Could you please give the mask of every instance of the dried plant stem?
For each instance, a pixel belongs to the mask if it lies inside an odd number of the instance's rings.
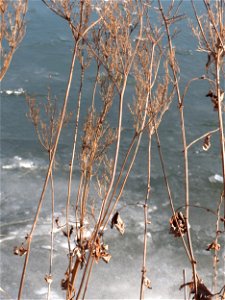
[[[203,28],[198,15],[195,7],[194,2],[195,1],[191,0],[192,5],[195,16],[199,27],[201,32],[201,34],[203,38],[207,48],[208,52],[211,52],[212,51],[207,39]]]
[[[23,287],[24,287],[25,275],[28,263],[30,252],[31,243],[34,231],[36,227],[39,216],[43,202],[48,183],[51,174],[57,148],[61,131],[63,124],[65,115],[70,91],[73,74],[74,66],[77,53],[77,45],[76,43],[73,52],[70,70],[67,86],[62,109],[61,114],[60,120],[56,137],[54,146],[51,154],[51,158],[46,176],[42,191],[40,198],[35,216],[32,227],[27,240],[27,250],[24,263],[20,284],[18,295],[18,300],[20,300],[22,295]]]
[[[98,61],[97,66],[97,70],[95,80],[93,91],[92,96],[92,110],[94,113],[95,108],[94,110],[95,104],[95,98],[96,92],[98,81],[99,74],[100,68],[100,64]]]
[[[82,299],[83,300],[85,299],[85,297],[87,290],[89,281],[93,266],[94,262],[94,259],[92,259],[91,262],[91,264],[89,268],[87,277],[85,285],[83,294]]]
[[[171,67],[173,75],[175,88],[176,90],[177,95],[180,114],[180,122],[182,138],[183,145],[184,165],[185,190],[185,215],[187,227],[187,238],[189,251],[191,259],[192,270],[193,276],[195,295],[195,299],[197,296],[197,279],[196,262],[193,251],[191,237],[189,222],[189,178],[188,169],[189,171],[188,162],[188,155],[186,137],[185,124],[184,120],[183,103],[181,98],[178,80],[177,76],[175,54],[173,50],[171,37],[169,27],[169,23],[168,23],[162,7],[161,2],[162,1],[158,0],[159,6],[160,11],[164,22],[168,40],[169,48],[171,59]]]
[[[70,229],[69,218],[70,208],[71,188],[72,183],[73,171],[75,157],[77,140],[79,122],[80,114],[81,101],[82,97],[82,93],[84,77],[84,67],[82,62],[81,67],[81,74],[79,92],[77,104],[77,110],[75,123],[75,127],[73,141],[72,158],[71,156],[70,167],[68,185],[67,195],[66,212],[66,217],[67,235],[68,241],[69,261],[69,273],[71,270],[72,257],[70,255],[71,251],[70,240],[70,235],[69,233]],[[68,285],[68,289],[67,291],[69,299],[73,288],[73,283],[72,285]],[[78,264],[75,264],[74,268],[76,268]]]
[[[128,75],[125,75],[123,86],[120,96],[119,108],[118,117],[117,138],[115,154],[114,153],[114,158],[113,169],[109,186],[105,196],[102,202],[102,203],[97,223],[96,224],[95,232],[94,237],[92,243],[94,243],[97,237],[101,223],[103,214],[105,207],[113,186],[116,173],[120,145],[121,137],[122,118],[123,112],[123,104],[124,96],[127,80]],[[93,258],[89,252],[89,254],[88,259],[85,268],[83,272],[83,275],[79,289],[76,299],[79,299],[85,280],[86,274],[89,267],[90,262],[92,263]],[[90,252],[92,252],[92,249],[90,249]]]
[[[176,212],[174,206],[173,200],[169,183],[167,174],[164,160],[161,148],[160,138],[159,137],[158,131],[156,128],[155,132],[157,143],[158,150],[161,164],[163,173],[163,175],[167,191],[170,204],[172,212],[177,224],[177,228],[179,229],[181,238],[183,243],[184,248],[186,252],[188,258],[191,263],[191,257],[185,240],[182,233],[181,233],[176,216]]]
[[[188,300],[187,292],[186,277],[186,271],[184,268],[183,273],[183,278],[184,292],[184,300]]]
[[[224,128],[222,111],[222,107],[221,102],[222,104],[222,99],[220,87],[220,60],[222,60],[222,57],[219,56],[223,54],[219,52],[217,55],[216,64],[216,91],[218,102],[218,120],[219,124],[220,140],[220,148],[222,165],[223,185],[223,193],[222,193],[224,200],[224,219],[225,217],[225,147],[224,132]],[[224,229],[225,227],[225,222],[224,224]]]
[[[149,85],[150,87],[146,97],[143,117],[140,130],[139,129],[139,133],[135,132],[131,143],[124,161],[119,175],[112,194],[107,208],[105,212],[105,216],[103,218],[102,225],[105,220],[105,223],[103,227],[104,228],[106,227],[115,209],[121,197],[126,183],[131,171],[137,155],[141,141],[143,133],[143,131],[146,127],[147,108],[149,103],[149,99],[151,94],[152,84],[152,73],[154,54],[155,48],[155,44],[153,44],[151,55],[151,60],[149,70]],[[128,169],[125,177],[115,201],[110,211],[109,213],[110,206],[114,197],[124,169],[125,165],[130,153],[135,141],[135,139],[138,137],[137,143]],[[149,123],[147,124],[150,124],[150,120]],[[106,218],[107,215],[107,220]]]
[[[114,158],[113,165],[113,169],[111,178],[109,186],[103,201],[101,207],[98,220],[97,223],[97,228],[96,233],[97,233],[101,224],[103,213],[110,194],[113,187],[114,182],[116,173],[120,147],[121,135],[122,121],[123,111],[123,107],[124,95],[126,87],[127,82],[128,74],[124,74],[124,81],[122,90],[120,95],[119,106],[118,117],[117,136],[116,148]]]
[[[72,274],[70,282],[68,286],[67,294],[66,299],[73,299],[72,293],[73,295],[74,291],[74,286],[77,276],[80,265],[80,261],[77,257],[74,265],[74,266],[72,270]]]
[[[52,209],[51,232],[51,246],[50,255],[49,270],[48,279],[47,281],[48,285],[48,289],[47,300],[50,300],[51,296],[51,292],[52,274],[53,259],[54,243],[54,208],[55,204],[54,189],[54,180],[52,172],[52,170],[50,175],[51,191]],[[49,160],[51,160],[51,150],[49,150]]]
[[[115,209],[117,204],[121,197],[123,189],[124,189],[125,185],[130,173],[134,163],[139,147],[140,143],[139,139],[138,139],[133,155],[124,180],[121,186],[120,191],[113,206],[109,212],[109,210],[112,203],[112,201],[115,195],[119,184],[122,177],[122,174],[126,165],[126,163],[130,155],[132,150],[135,143],[136,137],[137,137],[136,133],[135,133],[129,147],[125,158],[118,177],[109,201],[108,206],[104,214],[104,216],[102,220],[102,225],[104,222],[103,229],[104,231],[104,229],[107,225]]]
[[[207,136],[212,134],[220,130],[219,129],[218,127],[217,129],[213,130],[210,131],[204,134],[190,143],[190,144],[187,145],[187,150],[193,145],[197,142],[201,140]]]
[[[221,46],[222,46],[224,53],[225,51],[225,46],[223,42],[224,42],[217,28],[215,21],[214,15],[211,6],[210,8],[210,4],[209,1],[203,0],[204,3],[207,11],[210,22],[212,25],[217,37],[219,41]],[[222,17],[222,5],[223,5],[221,1],[221,10],[219,9],[220,11],[219,16]],[[222,18],[219,19],[222,21]],[[222,24],[221,22],[220,24]]]
[[[136,53],[139,45],[139,40],[136,44],[136,46],[131,59],[126,67],[124,67],[125,72],[124,72],[122,89],[119,93],[119,99],[118,118],[117,135],[116,144],[116,148],[115,150],[113,164],[112,173],[109,185],[106,193],[102,202],[97,222],[96,221],[96,226],[92,244],[93,245],[94,244],[99,232],[100,227],[102,223],[102,219],[104,215],[104,211],[107,203],[114,184],[116,173],[119,154],[120,145],[121,139],[122,119],[123,113],[123,106],[125,90],[126,90],[128,76],[134,59]],[[91,255],[92,250],[92,246],[90,248],[90,252],[88,258],[85,268],[83,272],[83,275],[79,289],[76,300],[77,299],[79,299],[80,294],[84,284],[87,271],[88,268],[90,263],[91,265],[90,269],[92,269],[93,262],[93,258]],[[143,36],[142,35],[142,16],[140,16],[140,24],[139,37]],[[85,296],[86,289],[85,287],[85,291],[84,294]],[[88,281],[90,275],[88,275]]]
[[[217,291],[218,285],[217,287],[218,266],[219,259],[218,258],[218,250],[216,249],[214,250],[213,265],[213,269],[214,273],[213,280],[213,292],[216,293]],[[218,242],[218,241],[220,233],[220,209],[223,202],[223,194],[222,192],[220,199],[217,210],[217,214],[216,229],[216,236],[215,241],[214,241],[217,246]],[[217,299],[217,296],[216,297]]]
[[[143,206],[144,208],[144,236],[143,253],[142,272],[141,280],[140,297],[141,300],[144,299],[144,292],[145,282],[147,270],[146,266],[147,248],[147,237],[148,217],[148,203],[151,186],[150,187],[151,171],[151,148],[152,134],[150,128],[149,129],[149,133],[148,152],[148,167],[147,174],[148,172],[147,185],[147,189],[145,198],[145,202]]]

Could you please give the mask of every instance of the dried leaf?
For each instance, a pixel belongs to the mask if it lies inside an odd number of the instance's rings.
[[[197,292],[196,299],[199,300],[212,300],[212,297],[213,295],[205,285],[202,280],[198,279],[197,286]],[[191,294],[194,294],[195,292],[194,281],[183,284],[180,286],[180,290],[186,286],[188,286]]]
[[[79,247],[75,247],[73,251],[74,255],[77,257],[80,262],[81,262],[85,259],[84,258],[81,252],[81,248]]]
[[[211,242],[213,243],[209,244],[206,250],[208,251],[212,250],[219,251],[220,249],[220,244],[215,242]]]
[[[52,275],[46,274],[45,278],[44,278],[47,283],[50,284],[53,282],[53,278]]]
[[[202,147],[204,151],[208,151],[211,146],[211,141],[210,143],[211,135],[210,134],[206,136],[204,140],[203,146]]]
[[[57,228],[60,228],[59,219],[59,218],[58,216],[55,220],[55,222],[57,226]]]
[[[207,93],[206,97],[210,97],[214,107],[214,111],[218,111],[218,96],[211,90],[209,90],[208,95]],[[224,91],[222,90],[220,90],[220,99],[221,103],[224,97]]]
[[[72,225],[71,226],[69,232],[69,238],[72,234],[73,232],[73,228],[74,229]],[[68,235],[67,231],[63,230],[62,231],[64,235],[64,236],[68,237]]]
[[[95,244],[95,248],[92,251],[92,256],[94,256],[96,263],[98,263],[100,259],[101,259],[107,263],[109,263],[110,259],[111,259],[111,255],[107,252],[108,250],[108,245],[107,245],[100,241],[100,240],[99,236],[96,240]]]
[[[144,279],[144,284],[148,289],[152,289],[151,282],[146,276]]]
[[[187,232],[186,222],[182,212],[176,212],[176,214],[171,217],[170,222],[170,233],[175,235],[175,237],[179,237]]]
[[[23,246],[23,244],[19,247],[14,247],[14,254],[20,256],[22,256],[26,254],[27,252],[27,248]]]
[[[208,299],[206,300],[212,300],[212,297],[213,295],[209,290],[204,284],[203,282],[199,282],[197,288],[198,288],[198,292],[197,293],[198,299],[204,300]]]
[[[104,262],[109,263],[110,260],[112,256],[108,253],[104,253],[106,254],[102,255],[102,258]]]
[[[101,249],[101,244],[100,239],[98,236],[97,238],[94,245],[94,249],[92,251],[92,257],[93,255],[97,264],[100,259],[101,257],[101,251],[100,253]]]
[[[113,217],[111,221],[111,228],[116,227],[117,230],[123,235],[125,231],[125,225],[123,221],[120,216],[119,212],[116,212]]]
[[[65,278],[67,279],[62,279],[61,282],[61,286],[62,290],[67,290],[67,289],[69,285],[69,278]]]

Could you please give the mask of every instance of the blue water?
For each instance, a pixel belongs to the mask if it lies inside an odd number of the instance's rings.
[[[66,22],[52,13],[39,1],[30,1],[27,17],[27,31],[23,41],[14,56],[9,69],[1,84],[1,241],[1,287],[7,294],[0,293],[1,299],[14,299],[17,295],[23,262],[23,258],[12,255],[14,246],[19,245],[30,229],[40,195],[48,164],[48,154],[39,144],[33,126],[26,116],[28,109],[25,99],[25,94],[34,95],[40,102],[44,100],[49,86],[61,105],[64,96],[73,48],[72,36]],[[146,191],[147,169],[147,140],[145,135],[137,159],[118,208],[127,205],[120,211],[127,227],[124,236],[108,229],[106,237],[112,256],[109,266],[101,262],[94,267],[87,298],[92,299],[137,299],[139,295],[143,242],[143,209],[135,204],[143,201]],[[183,281],[182,274],[184,267],[187,273],[187,279],[191,281],[191,270],[180,241],[169,235],[169,219],[171,214],[157,151],[155,140],[153,138],[151,193],[149,213],[150,219],[148,245],[148,276],[151,280],[153,288],[145,293],[147,299],[178,299],[183,297],[183,291],[178,290]],[[222,187],[220,180],[221,170],[219,151],[218,134],[212,137],[212,148],[207,152],[203,152],[201,142],[194,145],[189,151],[190,165],[190,197],[191,203],[215,210]],[[48,271],[50,236],[50,192],[48,190],[33,242],[24,293],[24,299],[46,299],[46,284],[43,278]],[[183,175],[183,162],[179,115],[176,98],[160,125],[159,132],[170,184],[176,207],[182,206],[184,202]],[[204,133],[217,127],[217,114],[213,111],[210,101],[205,96],[210,88],[204,81],[196,81],[191,87],[185,99],[185,118],[188,143]],[[204,249],[212,242],[215,234],[215,216],[200,209],[191,209],[191,231],[200,275],[210,289],[212,285],[212,255]],[[206,56],[196,51],[197,44],[192,34],[188,18],[179,23],[180,33],[175,40],[177,56],[181,69],[181,90],[189,79],[200,76],[205,73]],[[55,181],[56,209],[56,216],[65,217],[65,207],[67,191],[68,165],[70,160],[73,128],[73,118],[63,131],[56,157]],[[63,299],[64,293],[60,287],[60,281],[64,276],[67,265],[66,239],[59,233],[55,235],[55,249],[53,271],[54,280],[52,286],[53,290],[52,299]],[[88,101],[95,74],[92,65],[86,75],[86,88],[84,92],[84,102],[81,109],[81,128],[86,116]],[[120,157],[123,157],[132,133],[131,117],[126,111],[123,126],[122,141]],[[68,107],[74,111],[78,85],[79,70],[77,64]],[[76,171],[74,177],[72,198],[75,198],[79,177],[79,164],[76,164]],[[182,12],[192,17],[190,2],[183,3]],[[132,102],[132,79],[129,84],[125,102]],[[221,284],[224,274],[223,263],[219,265],[219,278]],[[220,257],[224,256],[224,239],[222,235]],[[115,125],[116,116],[112,115],[109,120],[110,124]],[[91,194],[95,197],[94,189]]]

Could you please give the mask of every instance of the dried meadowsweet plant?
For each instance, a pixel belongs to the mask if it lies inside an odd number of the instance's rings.
[[[14,1],[10,0],[1,0],[0,3],[1,22],[0,39],[0,55],[1,59],[0,76],[0,81],[2,80],[6,73],[10,65],[13,56],[17,48],[21,42],[25,34],[26,29],[25,24],[25,17],[27,10],[28,0],[20,0]]]
[[[176,214],[172,216],[169,222],[170,224],[170,233],[174,235],[175,237],[179,237],[187,232],[187,227],[185,218],[182,212],[176,212]]]
[[[44,148],[53,149],[55,155],[62,125],[65,120],[67,103],[73,72],[74,63],[76,56],[83,70],[88,67],[92,58],[96,59],[98,68],[96,78],[100,98],[102,101],[100,110],[95,108],[95,101],[92,101],[92,105],[88,112],[83,128],[83,134],[77,135],[81,140],[80,156],[74,151],[73,158],[79,157],[81,174],[74,215],[76,227],[71,227],[67,213],[67,231],[63,233],[68,237],[68,254],[69,262],[65,277],[61,283],[62,288],[66,290],[66,299],[84,299],[94,260],[97,264],[101,259],[108,263],[112,256],[108,252],[108,246],[104,244],[102,227],[106,226],[112,215],[111,227],[115,227],[123,235],[125,231],[125,226],[118,211],[113,215],[135,159],[144,129],[148,129],[150,147],[151,136],[157,129],[164,113],[168,108],[173,97],[174,87],[178,83],[179,67],[176,62],[174,49],[171,49],[169,56],[160,45],[160,35],[149,26],[148,30],[142,30],[143,13],[141,9],[142,1],[126,1],[122,2],[112,1],[101,2],[100,8],[96,9],[95,16],[99,16],[99,27],[89,35],[85,35],[91,18],[91,1],[81,1],[77,3],[71,0],[43,0],[53,11],[68,21],[74,37],[75,45],[69,80],[62,112],[54,124],[50,122],[50,128],[41,118],[41,112],[40,107],[36,106],[35,100],[30,100],[30,116],[39,133]],[[127,157],[116,182],[120,149],[123,113],[128,76],[130,72],[136,83],[136,100],[133,111],[135,132],[133,141],[137,141],[135,150],[130,163],[128,158],[134,143],[130,147],[127,152]],[[91,214],[94,221],[91,236],[86,235],[87,226],[91,228],[88,216],[91,198],[90,192],[94,178],[98,185],[98,194],[101,205],[97,219],[93,208]],[[188,231],[187,224],[182,212],[177,212],[170,220],[171,232],[176,236],[182,236]],[[107,116],[113,103],[114,98],[119,101],[118,112],[118,124],[116,130],[112,130],[107,123]],[[196,292],[196,297],[210,296],[210,292],[206,292],[202,283],[197,284],[201,293],[197,293],[196,286],[192,283],[191,291]],[[161,80],[157,80],[160,63],[163,56],[165,74]],[[115,149],[113,160],[107,156],[107,149],[116,141]],[[145,287],[151,288],[151,282],[146,276],[146,271],[143,271],[143,283]],[[168,26],[181,17],[177,15],[165,19],[165,24]],[[125,169],[127,166],[127,173],[116,198],[117,189]],[[147,211],[147,202],[150,189],[150,170],[149,173],[146,202],[143,208]],[[53,156],[50,161],[46,182],[51,178]],[[74,233],[76,246],[73,250],[70,246],[71,233]],[[174,79],[172,83],[168,68],[169,64],[174,72]],[[57,116],[56,110],[47,107],[50,116]],[[134,40],[130,35],[139,29],[139,37]],[[35,224],[44,198],[41,196]],[[179,96],[179,87],[177,87],[180,111],[183,104]],[[189,198],[186,200],[186,215],[188,217]],[[70,162],[70,180],[72,178],[73,166]],[[146,257],[146,237],[145,239],[144,258]],[[191,252],[191,246],[189,246],[191,261],[194,261]],[[83,276],[77,276],[82,268]],[[52,280],[46,280],[50,286]],[[72,179],[68,184],[70,190]],[[71,201],[67,201],[67,209]],[[193,279],[197,275],[193,272]],[[81,78],[81,91],[83,82]],[[151,159],[149,154],[149,167]],[[44,187],[42,195],[46,192]],[[79,288],[74,288],[77,283]],[[68,200],[70,196],[68,191]]]

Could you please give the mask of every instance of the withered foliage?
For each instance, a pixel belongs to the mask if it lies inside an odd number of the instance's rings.
[[[25,238],[25,242],[21,243],[21,245],[19,246],[15,246],[14,249],[14,255],[22,256],[26,254],[27,252],[27,244],[29,237],[29,236],[28,234]]]
[[[125,231],[125,225],[119,213],[120,212],[116,212],[112,218],[111,223],[111,228],[115,227],[119,232],[123,235]]]
[[[51,284],[53,281],[53,276],[48,274],[46,274],[46,276],[44,278],[46,282],[46,283]]]
[[[105,245],[98,236],[94,243],[94,246],[90,246],[90,247],[92,250],[92,255],[94,258],[96,263],[98,263],[101,258],[104,262],[109,263],[110,259],[111,259],[111,255],[107,252],[108,250],[108,245]]]
[[[61,286],[62,290],[67,290],[69,286],[69,278],[67,275],[66,279],[62,279],[61,282]]]
[[[27,249],[25,245],[24,247],[23,243],[20,247],[14,247],[14,254],[17,255],[22,256],[26,254],[27,253]]]
[[[211,244],[210,243],[206,249],[207,251],[214,250],[219,251],[221,247],[219,243],[213,242]]]
[[[176,214],[172,216],[169,223],[170,223],[170,233],[174,235],[175,237],[179,237],[187,232],[187,227],[185,218],[182,212],[176,212]]]
[[[64,236],[66,237],[70,237],[72,234],[74,230],[74,228],[71,224],[69,231],[69,233],[66,232],[68,231],[62,230]]]
[[[211,99],[211,103],[212,101],[214,111],[218,111],[218,97],[215,92],[211,91],[213,90],[208,90],[210,91],[206,94],[206,97],[210,97]],[[220,90],[220,99],[221,105],[224,111],[224,104],[222,102],[224,98],[224,91],[222,90]]]
[[[152,287],[150,279],[149,280],[146,276],[144,279],[144,284],[148,289],[152,289]]]
[[[208,151],[211,146],[211,140],[210,142],[211,138],[211,134],[208,135],[204,138],[203,145],[202,147],[204,151]]]
[[[193,299],[200,300],[211,300],[213,299],[213,295],[203,282],[202,280],[198,279],[197,284],[197,293],[193,298]],[[180,286],[180,289],[185,288],[183,287],[188,286],[190,290],[190,294],[195,294],[195,291],[194,282],[188,282],[190,283],[186,283]]]

